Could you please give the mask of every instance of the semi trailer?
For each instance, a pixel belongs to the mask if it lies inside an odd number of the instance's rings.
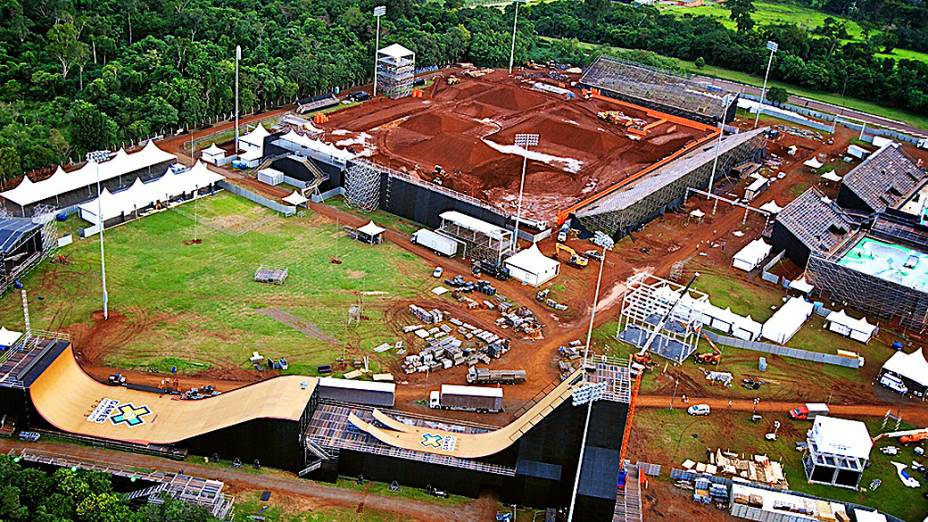
[[[491,370],[487,368],[479,368],[472,366],[468,368],[467,379],[468,384],[519,384],[525,382],[527,375],[525,370]]]
[[[465,411],[484,413],[497,413],[502,411],[503,392],[501,388],[480,387],[476,386],[442,385],[440,390],[431,391],[429,397],[429,407],[435,409],[441,409]]]
[[[424,228],[415,232],[411,238],[412,243],[424,246],[442,255],[449,257],[456,255],[458,247],[457,241],[449,237],[437,233]]]

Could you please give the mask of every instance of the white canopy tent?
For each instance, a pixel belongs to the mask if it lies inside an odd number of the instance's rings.
[[[104,222],[151,206],[158,202],[166,202],[178,196],[208,187],[217,182],[223,180],[223,176],[209,170],[204,163],[198,161],[191,169],[177,173],[169,172],[156,180],[146,183],[137,178],[129,188],[112,194],[106,188],[101,192],[100,205]],[[97,197],[90,201],[79,206],[79,211],[81,218],[95,225],[99,225]]]
[[[386,229],[377,225],[371,220],[363,226],[358,228],[357,231],[360,236],[358,239],[365,242],[373,244],[377,244],[382,242],[382,235],[386,230]]]
[[[775,312],[772,317],[763,324],[762,331],[762,336],[767,339],[776,343],[782,344],[786,344],[812,314],[814,306],[810,303],[799,297],[794,297],[789,299],[786,303]]]
[[[926,361],[922,348],[907,354],[901,351],[894,353],[883,365],[882,369],[893,373],[899,376],[910,380],[924,387],[928,388],[928,361]]]
[[[748,244],[733,256],[732,263],[733,267],[744,271],[749,272],[757,267],[770,253],[772,246],[768,244],[762,239],[758,238]]]
[[[781,207],[773,200],[772,200],[760,206],[759,208],[772,214],[777,214],[785,207]]]
[[[749,341],[753,341],[760,337],[762,332],[762,324],[756,321],[749,315],[744,317],[740,316],[739,315],[732,327],[732,335],[738,338]]]
[[[218,164],[220,162],[225,159],[226,152],[214,143],[211,146],[201,151],[201,159],[206,162],[214,164]]]
[[[807,279],[804,276],[792,281],[789,284],[789,289],[797,291],[804,294],[809,294],[814,288],[813,284],[808,283]]]
[[[259,123],[251,132],[239,138],[239,149],[244,152],[257,151],[263,155],[264,138],[270,135],[266,128],[261,124]]]
[[[867,322],[865,316],[859,319],[855,319],[847,315],[843,309],[837,312],[830,312],[826,318],[826,325],[829,330],[858,341],[866,343],[874,336],[877,330],[877,326]]]
[[[837,175],[836,171],[832,169],[825,173],[820,176],[823,180],[835,182],[839,182],[843,179],[841,176]]]
[[[4,198],[22,207],[60,196],[74,190],[86,188],[97,183],[97,164],[89,160],[83,167],[67,174],[60,166],[50,178],[35,183],[24,176],[22,182],[16,187],[0,194]],[[165,162],[176,161],[175,156],[158,148],[153,141],[149,141],[140,151],[130,154],[121,149],[115,153],[111,159],[99,164],[99,175],[102,182],[158,165]]]
[[[804,162],[803,164],[811,169],[816,170],[820,168],[824,165],[823,163],[817,160],[818,159],[814,157]]]
[[[9,347],[13,345],[22,336],[22,332],[15,331],[9,330],[4,327],[0,327],[0,346],[5,347]]]
[[[283,201],[292,205],[297,206],[307,203],[308,199],[306,198],[297,191],[292,191],[294,192],[284,198],[283,197]]]
[[[351,159],[355,158],[355,154],[323,141],[314,139],[304,135],[300,135],[291,129],[289,132],[279,138],[279,140],[292,144],[291,149],[295,151],[303,151],[313,158],[330,164],[334,164],[343,166]]]
[[[560,262],[552,259],[540,252],[537,245],[533,243],[532,246],[506,259],[505,264],[509,270],[512,277],[522,282],[536,287],[541,285],[557,276],[559,273]]]

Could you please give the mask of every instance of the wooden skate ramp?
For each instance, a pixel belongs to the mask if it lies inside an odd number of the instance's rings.
[[[535,404],[524,414],[508,425],[497,430],[478,434],[458,433],[407,425],[395,420],[377,409],[373,411],[373,417],[387,428],[382,428],[367,422],[353,414],[349,415],[349,422],[359,429],[388,445],[409,450],[462,458],[478,458],[496,454],[506,449],[531,429],[542,421],[562,403],[570,399],[572,386],[581,380],[583,370],[579,369]]]
[[[81,435],[144,444],[172,444],[236,425],[258,419],[275,419],[298,422],[311,398],[317,382],[315,378],[303,376],[282,376],[224,393],[218,396],[199,400],[181,400],[175,395],[162,395],[102,384],[86,374],[75,361],[72,348],[67,346],[29,388],[30,397],[36,409],[45,420],[60,430]]]

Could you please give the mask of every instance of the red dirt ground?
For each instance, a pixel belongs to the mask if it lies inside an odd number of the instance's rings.
[[[658,161],[709,134],[705,131],[665,122],[654,127],[647,136],[640,140],[625,132],[625,128],[597,119],[597,111],[622,110],[626,115],[653,123],[656,118],[630,106],[620,106],[600,99],[584,100],[579,98],[568,101],[553,95],[539,92],[500,71],[477,79],[463,77],[461,83],[450,87],[441,76],[426,90],[424,98],[381,99],[332,114],[324,129],[371,134],[374,147],[372,158],[375,162],[409,172],[431,182],[435,178],[434,167],[439,164],[444,170],[443,185],[487,202],[509,213],[515,210],[521,171],[521,157],[495,150],[487,141],[509,147],[518,133],[538,133],[541,142],[532,151],[555,157],[547,162],[532,159],[528,162],[523,207],[525,215],[550,221],[558,212]],[[345,139],[345,133],[334,135],[325,138],[333,142]],[[567,166],[568,162],[581,162],[578,170]]]

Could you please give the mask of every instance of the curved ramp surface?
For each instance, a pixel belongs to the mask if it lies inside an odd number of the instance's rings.
[[[173,444],[218,430],[257,419],[276,419],[299,422],[316,386],[316,378],[301,376],[282,376],[234,390],[215,397],[198,400],[182,400],[174,395],[162,395],[102,384],[86,374],[78,365],[69,345],[30,386],[30,396],[35,408],[45,420],[60,430],[82,435],[145,444]]]
[[[354,426],[386,444],[409,450],[462,458],[480,458],[501,452],[542,421],[560,405],[571,397],[573,385],[581,380],[583,369],[578,369],[575,373],[561,383],[532,407],[524,414],[508,425],[497,430],[479,434],[457,433],[441,430],[406,425],[375,409],[373,413],[375,420],[384,425],[386,429],[367,422],[352,413],[349,417],[349,422]]]

